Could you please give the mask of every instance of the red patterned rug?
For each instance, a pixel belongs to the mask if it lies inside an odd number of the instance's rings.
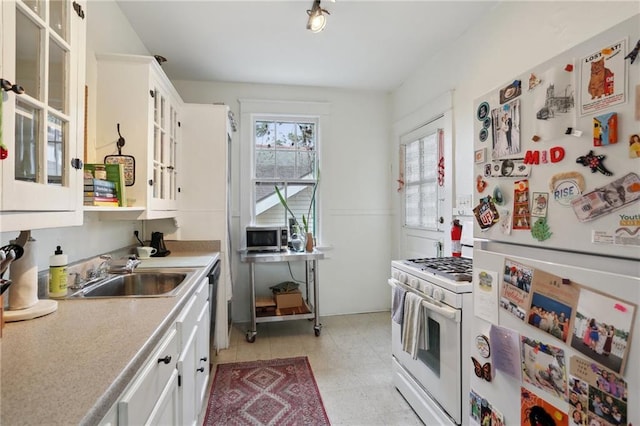
[[[223,364],[218,365],[213,381],[205,418],[203,425],[242,425],[261,426],[330,425],[320,394],[307,357],[295,357],[291,358]]]

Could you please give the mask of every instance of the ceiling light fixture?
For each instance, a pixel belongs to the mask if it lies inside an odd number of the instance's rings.
[[[323,9],[320,4],[320,0],[314,0],[314,2],[311,10],[306,10],[309,17],[306,28],[311,31],[315,33],[322,31],[326,25],[326,16],[322,13],[330,14],[327,10]]]

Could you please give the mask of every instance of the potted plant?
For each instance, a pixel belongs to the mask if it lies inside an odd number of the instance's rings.
[[[294,222],[298,229],[302,229],[304,232],[304,236],[306,244],[306,251],[310,252],[313,251],[313,234],[309,230],[309,221],[311,213],[311,210],[314,204],[316,193],[320,175],[318,170],[318,179],[314,185],[313,188],[312,194],[307,212],[307,215],[303,214],[301,218],[302,222],[302,227],[300,224],[296,216],[293,211],[289,207],[285,198],[282,194],[280,190],[276,184],[274,187],[277,195],[281,203],[293,218]]]

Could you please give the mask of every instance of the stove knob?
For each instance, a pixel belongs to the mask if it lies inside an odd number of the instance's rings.
[[[433,290],[433,285],[428,283],[423,283],[423,287],[422,290],[426,295],[431,296],[432,296],[434,289]]]
[[[443,301],[444,299],[444,293],[442,289],[438,288],[437,288],[433,290],[433,294],[432,297],[437,301]]]
[[[408,278],[406,274],[401,272],[400,272],[397,279],[402,283],[406,283]]]
[[[415,278],[409,278],[408,283],[409,286],[416,289],[419,289],[419,281],[418,279],[414,277]]]
[[[392,270],[391,275],[392,278],[397,280],[399,275],[399,272],[395,270]]]

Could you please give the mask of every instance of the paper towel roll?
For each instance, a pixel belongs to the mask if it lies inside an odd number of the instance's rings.
[[[37,250],[36,245],[36,240],[30,237],[24,246],[24,253],[22,257],[12,262],[10,269],[10,278],[13,283],[9,290],[9,310],[17,310],[30,308],[38,303],[38,275],[36,257]]]

